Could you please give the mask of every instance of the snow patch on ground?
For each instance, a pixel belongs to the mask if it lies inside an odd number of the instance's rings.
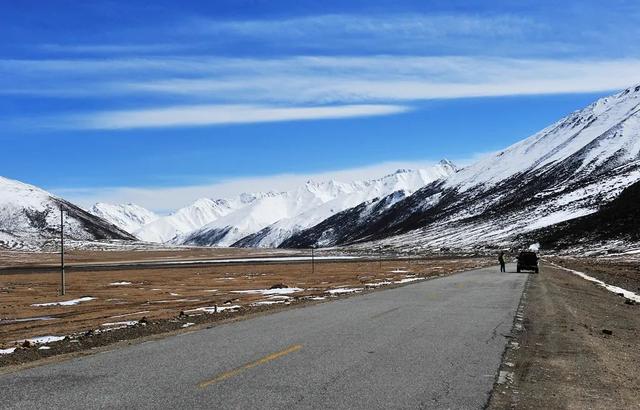
[[[226,306],[217,306],[202,307],[185,311],[185,313],[196,312],[203,312],[212,314],[217,312],[218,313],[229,310],[232,311],[241,308],[241,306],[237,305],[228,305]]]
[[[411,278],[406,278],[396,281],[392,282],[395,284],[401,284],[410,282],[417,281],[425,279],[426,278],[417,277],[413,277]]]
[[[305,290],[301,288],[280,288],[278,289],[261,289],[251,290],[231,291],[231,293],[250,294],[275,295],[282,295],[291,294],[297,292]]]
[[[563,267],[555,264],[551,263],[552,265],[577,275],[588,281],[592,282],[598,285],[603,287],[609,291],[618,294],[622,294],[625,298],[633,300],[636,302],[640,303],[640,295],[622,288],[616,286],[610,285],[598,279],[592,277],[582,272]]]
[[[122,327],[132,326],[138,324],[138,321],[123,321],[119,322],[110,322],[101,324],[101,326],[105,327],[124,326]]]
[[[66,336],[57,336],[50,335],[46,336],[43,336],[27,339],[26,340],[33,344],[46,344],[59,341],[64,340]]]
[[[287,302],[284,300],[262,300],[264,301],[259,301],[252,304],[254,306],[267,305],[278,304],[282,304]]]
[[[114,282],[109,284],[109,286],[123,286],[130,285],[133,283],[125,281],[120,281],[122,282]]]
[[[0,349],[0,355],[4,355],[13,353],[16,349],[15,347],[11,347],[13,348],[4,349]]]
[[[195,325],[195,323],[189,322],[184,324],[180,327],[185,328],[187,328],[191,326]]]
[[[393,283],[394,282],[388,281],[380,281],[382,282],[369,283],[365,283],[365,286],[368,287],[377,287],[389,285]]]
[[[340,288],[336,289],[330,289],[325,292],[328,293],[332,295],[342,294],[349,293],[359,292],[363,290],[363,288]]]
[[[82,297],[82,298],[70,300],[69,301],[53,302],[43,303],[37,304],[33,304],[30,306],[39,307],[62,306],[69,306],[76,305],[82,302],[86,302],[88,301],[95,300],[95,298],[93,297]]]

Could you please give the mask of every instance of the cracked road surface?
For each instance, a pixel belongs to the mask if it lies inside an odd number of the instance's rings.
[[[485,268],[344,299],[252,318],[71,360],[0,375],[0,408],[270,408],[450,408],[481,409],[488,400],[517,307],[528,275],[512,273],[500,274],[497,268]]]

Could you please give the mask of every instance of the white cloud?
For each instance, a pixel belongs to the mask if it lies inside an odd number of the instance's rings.
[[[465,14],[425,14],[415,13],[393,14],[386,13],[382,15],[330,14],[286,18],[236,21],[227,21],[204,19],[196,19],[185,27],[184,31],[190,33],[196,32],[202,34],[219,34],[271,39],[282,37],[289,39],[296,38],[329,38],[338,37],[345,39],[361,36],[383,37],[388,40],[402,38],[413,42],[453,36],[500,36],[521,34],[532,29],[542,29],[543,25],[525,17],[510,15],[496,15],[488,16]]]
[[[292,104],[363,103],[453,98],[564,93],[598,92],[620,89],[640,81],[640,59],[582,60],[520,59],[507,58],[444,56],[439,57],[378,55],[362,57],[343,56],[268,58],[219,58],[211,57],[57,60],[0,60],[0,80],[0,93],[40,94],[50,96],[108,97],[115,95],[136,95],[155,102],[168,98],[184,100],[185,104],[235,104],[258,105],[267,103]]]
[[[237,178],[229,178],[207,184],[166,187],[122,187],[100,188],[69,188],[50,189],[50,191],[84,207],[89,207],[97,202],[120,203],[132,202],[158,212],[165,213],[187,205],[202,197],[217,198],[230,198],[245,192],[282,191],[290,190],[310,180],[320,181],[335,180],[346,182],[378,178],[400,169],[423,169],[436,164],[432,159],[421,161],[394,161],[353,168],[313,173],[293,173]],[[452,160],[457,165],[462,166],[470,163],[483,154],[478,154],[471,157]]]
[[[103,112],[77,117],[71,120],[71,127],[85,129],[124,129],[162,127],[198,126],[213,125],[287,121],[349,118],[397,114],[409,110],[408,107],[396,105],[351,105],[308,107],[288,107],[237,105],[194,105],[190,106],[177,106],[165,108]]]
[[[205,75],[189,79],[177,77],[148,81],[123,83],[119,86],[129,91],[179,95],[195,98],[224,96],[233,100],[282,101],[302,103],[397,101],[519,95],[596,92],[620,89],[640,81],[640,59],[628,59],[601,61],[568,61],[467,57],[374,56],[370,57],[301,57],[276,60],[250,60],[222,61],[216,64],[218,72],[214,77]]]
[[[588,60],[563,60],[444,56],[378,56],[304,56],[280,58],[224,58],[206,57],[62,60],[0,60],[0,94],[17,93],[66,98],[112,98],[116,96],[132,97],[153,108],[117,109],[97,112],[55,113],[49,118],[14,119],[12,124],[28,123],[37,128],[126,129],[132,128],[202,126],[206,125],[347,118],[397,114],[409,110],[412,102],[423,100],[549,94],[604,92],[622,89],[640,82],[640,59]]]

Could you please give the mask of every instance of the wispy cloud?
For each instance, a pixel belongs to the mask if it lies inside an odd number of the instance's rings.
[[[215,125],[307,120],[334,119],[387,115],[396,114],[407,111],[408,107],[396,105],[350,105],[306,107],[279,107],[239,105],[196,105],[194,106],[177,106],[166,108],[104,112],[72,118],[68,124],[71,128],[90,129],[121,129]]]
[[[233,68],[228,71],[223,70],[224,63],[218,64],[220,71],[217,77],[179,78],[120,84],[122,88],[132,91],[214,98],[223,94],[233,99],[247,100],[303,102],[350,102],[416,100],[540,94],[596,92],[623,88],[640,80],[640,59],[628,59],[605,61],[584,60],[580,61],[530,60],[474,57],[403,57],[375,56],[371,57],[306,57],[278,60],[245,60],[229,63]]]
[[[590,60],[560,60],[446,56],[438,57],[408,56],[377,56],[361,57],[339,56],[272,58],[219,58],[203,57],[96,60],[0,60],[0,74],[12,74],[0,78],[0,93],[27,93],[66,97],[75,95],[99,98],[125,94],[168,96],[194,102],[227,102],[253,104],[263,102],[321,104],[334,102],[362,102],[392,100],[410,100],[532,94],[593,92],[623,88],[640,80],[640,59]]]
[[[299,16],[291,18],[232,21],[226,21],[207,19],[194,19],[186,30],[199,32],[262,38],[268,37],[307,38],[320,36],[345,38],[361,36],[379,36],[387,39],[399,37],[416,41],[445,37],[455,35],[496,36],[520,34],[532,29],[539,29],[544,25],[521,16],[509,15],[434,14],[405,13],[403,14],[366,15],[348,14],[330,14],[307,16]]]
[[[221,58],[199,57],[56,60],[0,60],[0,94],[22,94],[51,97],[106,100],[121,96],[138,101],[143,106],[108,110],[55,115],[53,120],[40,118],[37,122],[40,126],[59,128],[110,129],[195,126],[360,117],[397,114],[407,111],[413,102],[422,100],[523,95],[600,92],[622,89],[640,81],[640,59],[596,60],[561,60],[447,56],[435,57],[411,56],[302,56],[282,58]],[[10,71],[14,77],[1,75]]]

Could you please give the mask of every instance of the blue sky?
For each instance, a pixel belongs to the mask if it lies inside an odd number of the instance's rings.
[[[306,179],[375,177],[396,167],[424,166],[445,157],[462,163],[515,142],[602,96],[640,81],[640,54],[634,40],[640,37],[640,6],[637,1],[447,1],[168,1],[0,1],[0,143],[3,148],[0,175],[33,183],[85,205],[95,201],[133,201],[163,212],[186,204],[200,196],[222,197],[244,190],[285,189]]]

